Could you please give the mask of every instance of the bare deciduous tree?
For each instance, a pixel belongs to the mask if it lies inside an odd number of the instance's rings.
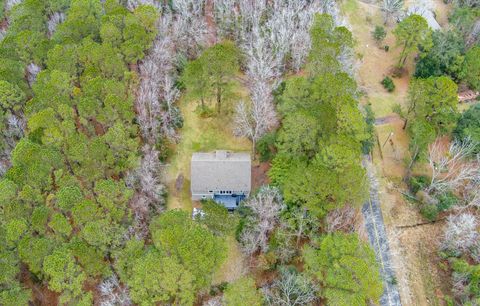
[[[6,0],[4,5],[4,9],[6,12],[10,11],[13,7],[14,6],[23,2],[23,0]]]
[[[261,137],[273,127],[277,124],[277,120],[275,110],[272,102],[265,101],[264,99],[271,99],[269,91],[263,91],[259,90],[256,95],[252,97],[254,99],[249,107],[242,101],[237,104],[235,118],[235,125],[234,134],[237,136],[241,136],[249,138],[252,142],[252,150],[254,157],[257,140]]]
[[[114,275],[108,278],[103,280],[98,286],[101,297],[99,302],[100,306],[111,306],[118,305],[127,306],[132,305],[127,288],[119,282],[118,278],[115,273]]]
[[[165,13],[160,19],[158,27],[158,34],[149,53],[140,65],[140,71],[141,81],[137,93],[136,105],[137,113],[137,119],[139,123],[144,141],[152,145],[158,142],[159,138],[164,136],[173,141],[178,141],[179,137],[176,131],[181,121],[179,111],[175,104],[180,94],[178,89],[174,85],[177,76],[177,72],[175,67],[177,59],[175,55],[177,44],[173,26],[174,18],[171,14]]]
[[[480,20],[477,20],[473,25],[470,30],[467,36],[466,41],[467,46],[471,47],[472,46],[480,41]]]
[[[143,239],[148,235],[148,227],[151,216],[157,214],[165,209],[165,200],[166,188],[160,180],[162,176],[162,166],[158,158],[158,151],[148,145],[144,145],[142,149],[143,156],[141,160],[140,165],[135,171],[129,174],[127,183],[131,188],[135,188],[136,192],[130,201],[129,205],[134,213],[134,221],[128,232],[128,237],[135,236],[136,238]]]
[[[480,176],[480,166],[479,162],[470,159],[476,145],[477,144],[469,139],[462,141],[453,141],[446,151],[438,140],[429,147],[428,163],[431,170],[431,180],[429,185],[426,190],[429,194],[438,193],[443,193],[447,191],[457,190],[461,187],[466,186]]]
[[[329,233],[340,231],[347,233],[355,232],[355,224],[358,218],[358,214],[356,210],[348,205],[341,208],[338,208],[328,213],[326,219],[327,227],[326,231]]]
[[[234,36],[245,55],[245,71],[247,78],[247,84],[250,91],[251,105],[240,102],[237,107],[235,135],[246,137],[252,140],[254,154],[256,141],[278,123],[272,96],[272,91],[276,86],[289,61],[293,70],[298,71],[304,63],[310,48],[310,39],[309,30],[314,18],[315,13],[321,11],[318,1],[283,1],[279,0],[269,1],[251,1],[215,0],[215,6],[216,18],[223,34],[232,36],[231,27],[235,27]]]
[[[394,18],[398,17],[403,7],[404,1],[402,0],[383,0],[382,7],[381,9],[383,13],[384,17],[384,23],[386,24],[393,18]]]
[[[191,0],[172,0],[172,7],[175,18],[175,22],[173,24],[173,31],[175,38],[177,51],[181,52],[192,58],[198,55],[199,46],[205,46],[207,43],[209,33],[204,14],[205,1]]]
[[[32,85],[36,80],[38,73],[40,73],[41,69],[41,67],[40,67],[34,63],[30,63],[26,68],[27,80],[30,87],[32,86]]]
[[[139,184],[141,192],[146,198],[148,206],[152,207],[157,212],[163,210],[165,187],[159,180],[161,176],[161,165],[158,156],[158,152],[146,144],[142,150],[143,156],[140,167],[137,171],[137,175],[139,179]]]
[[[47,26],[47,36],[51,38],[55,31],[58,25],[58,24],[62,23],[65,19],[65,14],[61,12],[55,12],[48,17]]]
[[[133,11],[136,8],[141,5],[150,5],[158,9],[162,8],[161,7],[161,1],[159,0],[127,0],[125,5],[128,9]]]
[[[17,114],[8,114],[5,127],[1,132],[2,139],[3,143],[2,150],[0,153],[0,176],[3,176],[11,165],[10,159],[10,155],[12,151],[15,147],[17,142],[24,136],[24,132],[26,128],[26,124],[25,119],[22,113]]]
[[[203,303],[203,306],[223,306],[222,299],[222,297],[220,296],[216,296],[209,299]]]
[[[0,41],[3,40],[3,39],[5,36],[7,32],[8,31],[4,28],[0,28]]]
[[[444,237],[441,248],[446,251],[451,252],[458,256],[469,253],[471,252],[473,248],[477,248],[479,242],[480,236],[477,230],[478,223],[474,215],[467,213],[461,213],[463,214],[449,216],[445,230]]]
[[[159,25],[159,32],[148,55],[144,59],[140,66],[140,73],[141,81],[137,93],[136,105],[137,111],[137,118],[142,131],[144,141],[152,145],[158,142],[160,126],[160,118],[162,113],[161,96],[162,95],[158,81],[168,76],[173,69],[174,46],[170,36],[169,31],[171,24],[171,16],[168,15],[163,17]]]
[[[307,277],[295,271],[284,268],[281,271],[281,276],[272,283],[272,285],[263,289],[266,299],[267,305],[292,306],[308,305],[317,299],[317,295],[316,294],[319,288]]]
[[[466,188],[465,207],[471,207],[480,208],[480,183],[479,181],[475,181]]]
[[[283,201],[279,191],[276,187],[264,186],[260,190],[256,195],[246,200],[244,206],[249,208],[252,214],[248,218],[248,224],[242,233],[240,238],[243,250],[247,255],[251,255],[258,250],[265,252],[268,247],[268,236],[278,222],[280,213],[284,207]]]

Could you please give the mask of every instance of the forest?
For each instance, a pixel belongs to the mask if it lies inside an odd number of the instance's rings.
[[[363,104],[366,94],[358,83],[356,39],[341,11],[341,1],[323,0],[0,0],[0,172],[0,305],[206,305],[210,306],[273,305],[379,305],[386,286],[396,283],[381,273],[381,262],[365,233],[361,207],[371,199],[371,183],[365,163],[380,145],[371,104]],[[390,93],[395,90],[395,78],[405,74],[410,61],[414,61],[414,73],[408,87],[407,104],[393,106],[409,138],[405,177],[406,195],[414,200],[426,222],[448,219],[440,252],[454,285],[449,303],[475,305],[480,299],[478,208],[480,204],[480,107],[476,103],[463,112],[458,109],[458,87],[480,91],[480,4],[474,0],[452,2],[451,29],[431,31],[424,17],[416,13],[398,17],[403,0],[383,0],[384,23],[395,22],[393,33],[399,53],[392,75],[381,82]],[[204,214],[192,218],[191,201],[178,196],[167,175],[177,160],[191,157],[184,153],[211,146],[208,131],[193,144],[185,143],[193,120],[204,127],[213,127],[217,138],[246,142],[255,167],[265,167],[264,177],[234,214],[212,200],[200,202]],[[371,34],[382,50],[386,29],[379,24]],[[239,272],[233,277],[221,277],[233,265]],[[180,208],[171,206],[172,198],[180,199]]]

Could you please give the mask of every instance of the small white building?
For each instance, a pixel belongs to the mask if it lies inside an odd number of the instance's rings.
[[[191,188],[192,200],[213,199],[217,202],[223,204],[227,209],[231,210],[235,209],[244,198],[249,196],[251,189],[251,159],[249,153],[235,153],[223,150],[219,150],[211,153],[193,153],[191,161]]]

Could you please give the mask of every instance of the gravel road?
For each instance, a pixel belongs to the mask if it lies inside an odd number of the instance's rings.
[[[378,194],[378,184],[373,171],[366,167],[370,183],[370,196],[368,200],[363,206],[362,211],[365,221],[365,226],[370,243],[374,249],[377,260],[380,266],[380,273],[383,279],[384,287],[384,292],[380,301],[380,305],[385,306],[393,306],[402,305],[396,281],[395,272],[393,268],[390,252],[382,214]],[[368,158],[366,158],[365,163],[369,163]]]

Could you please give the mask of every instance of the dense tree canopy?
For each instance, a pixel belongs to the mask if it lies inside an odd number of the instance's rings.
[[[117,262],[116,267],[122,280],[128,284],[132,292],[132,300],[138,303],[148,305],[158,302],[192,305],[195,299],[195,293],[201,289],[207,288],[210,284],[213,273],[218,269],[225,257],[225,245],[223,239],[213,235],[213,233],[192,219],[188,213],[176,210],[172,210],[161,215],[151,222],[150,229],[152,234],[153,246],[145,247],[141,241],[132,240],[128,242],[125,248],[117,253]]]
[[[475,152],[478,153],[480,152],[480,106],[478,103],[477,105],[473,105],[462,114],[459,118],[456,126],[453,133],[456,138],[460,140],[464,140],[468,138],[477,143]]]
[[[197,59],[190,62],[186,65],[182,78],[187,90],[187,95],[193,100],[200,100],[203,107],[206,100],[214,98],[216,102],[217,113],[221,111],[222,100],[231,93],[231,88],[233,84],[233,78],[239,70],[239,51],[233,42],[229,41],[224,41],[213,46],[205,50]]]
[[[154,9],[140,6],[132,14],[114,0],[105,1],[105,11],[99,1],[43,1],[27,0],[13,7],[10,13],[11,23],[7,36],[0,44],[0,52],[11,55],[3,59],[13,64],[0,69],[0,88],[2,116],[26,116],[27,123],[26,136],[19,141],[11,155],[11,166],[0,184],[7,192],[3,195],[0,229],[9,245],[3,252],[12,262],[8,276],[10,283],[1,287],[18,293],[20,304],[28,298],[19,298],[24,294],[14,282],[20,261],[52,290],[60,294],[60,303],[92,303],[92,294],[84,290],[84,281],[89,277],[100,277],[111,273],[106,260],[113,250],[121,247],[121,242],[131,221],[131,214],[127,204],[133,193],[126,185],[123,178],[128,170],[136,166],[138,150],[137,127],[134,122],[133,99],[130,84],[134,76],[127,68],[127,64],[142,58],[144,50],[149,47],[155,35],[153,20],[157,19]],[[32,62],[42,68],[30,90],[15,70]],[[65,22],[60,25],[50,41],[47,35],[45,11],[66,13]],[[115,42],[100,30],[109,26],[110,31],[122,33]],[[5,292],[2,304],[8,304],[9,295]],[[27,47],[17,50],[15,44]],[[17,53],[7,53],[12,49]]]
[[[465,70],[464,75],[464,79],[471,88],[475,90],[480,90],[480,47],[476,46],[467,51],[465,56],[464,69]]]
[[[228,285],[224,293],[223,299],[226,306],[238,306],[247,305],[258,306],[262,305],[263,300],[262,296],[256,287],[255,282],[252,278],[246,277],[239,279]]]
[[[353,47],[353,38],[351,32],[344,26],[336,27],[332,16],[327,14],[321,14],[316,16],[310,32],[312,43],[312,48],[308,59],[309,63],[307,69],[314,75],[319,75],[325,72],[337,72],[341,70],[341,64],[338,60],[338,57],[348,48]]]
[[[416,14],[412,14],[399,23],[393,32],[396,38],[396,44],[401,48],[401,52],[399,58],[397,66],[402,69],[408,57],[411,54],[418,51],[420,46],[425,51],[430,49],[431,45],[431,31],[426,20],[421,16]]]
[[[449,133],[453,130],[457,117],[457,106],[458,102],[457,89],[457,85],[448,77],[443,76],[441,77],[432,77],[425,79],[413,79],[409,88],[409,105],[405,125],[411,137],[410,146],[415,159],[426,151],[429,143],[433,142],[437,135],[441,135]]]
[[[382,292],[382,284],[379,273],[379,268],[375,260],[374,253],[365,242],[360,241],[356,234],[331,234],[321,238],[318,243],[318,247],[307,247],[304,251],[304,257],[307,273],[313,275],[316,279],[324,288],[321,294],[327,301],[327,305],[368,305],[371,303],[378,303]]]
[[[368,138],[366,124],[358,108],[356,83],[346,73],[334,70],[316,74],[321,64],[331,67],[330,62],[336,59],[341,49],[349,46],[344,38],[349,36],[341,29],[336,29],[345,34],[331,42],[336,45],[337,54],[327,57],[313,55],[306,68],[313,67],[311,78],[295,77],[288,80],[280,97],[279,109],[283,117],[282,125],[277,135],[278,154],[273,161],[270,176],[274,182],[282,188],[286,202],[295,205],[303,205],[318,216],[323,216],[330,210],[346,204],[361,204],[365,198],[364,172],[360,161],[362,149],[361,143]],[[315,36],[326,35],[322,29],[327,27],[327,32],[332,30],[330,17],[319,15],[312,29],[313,41],[312,55],[317,46],[323,46],[323,40]]]
[[[420,59],[416,64],[415,77],[426,78],[432,76],[439,76],[446,75],[455,80],[461,80],[464,76],[464,61],[465,45],[463,39],[458,32],[451,30],[447,31],[435,31],[432,35],[432,48],[425,52],[421,52]]]

